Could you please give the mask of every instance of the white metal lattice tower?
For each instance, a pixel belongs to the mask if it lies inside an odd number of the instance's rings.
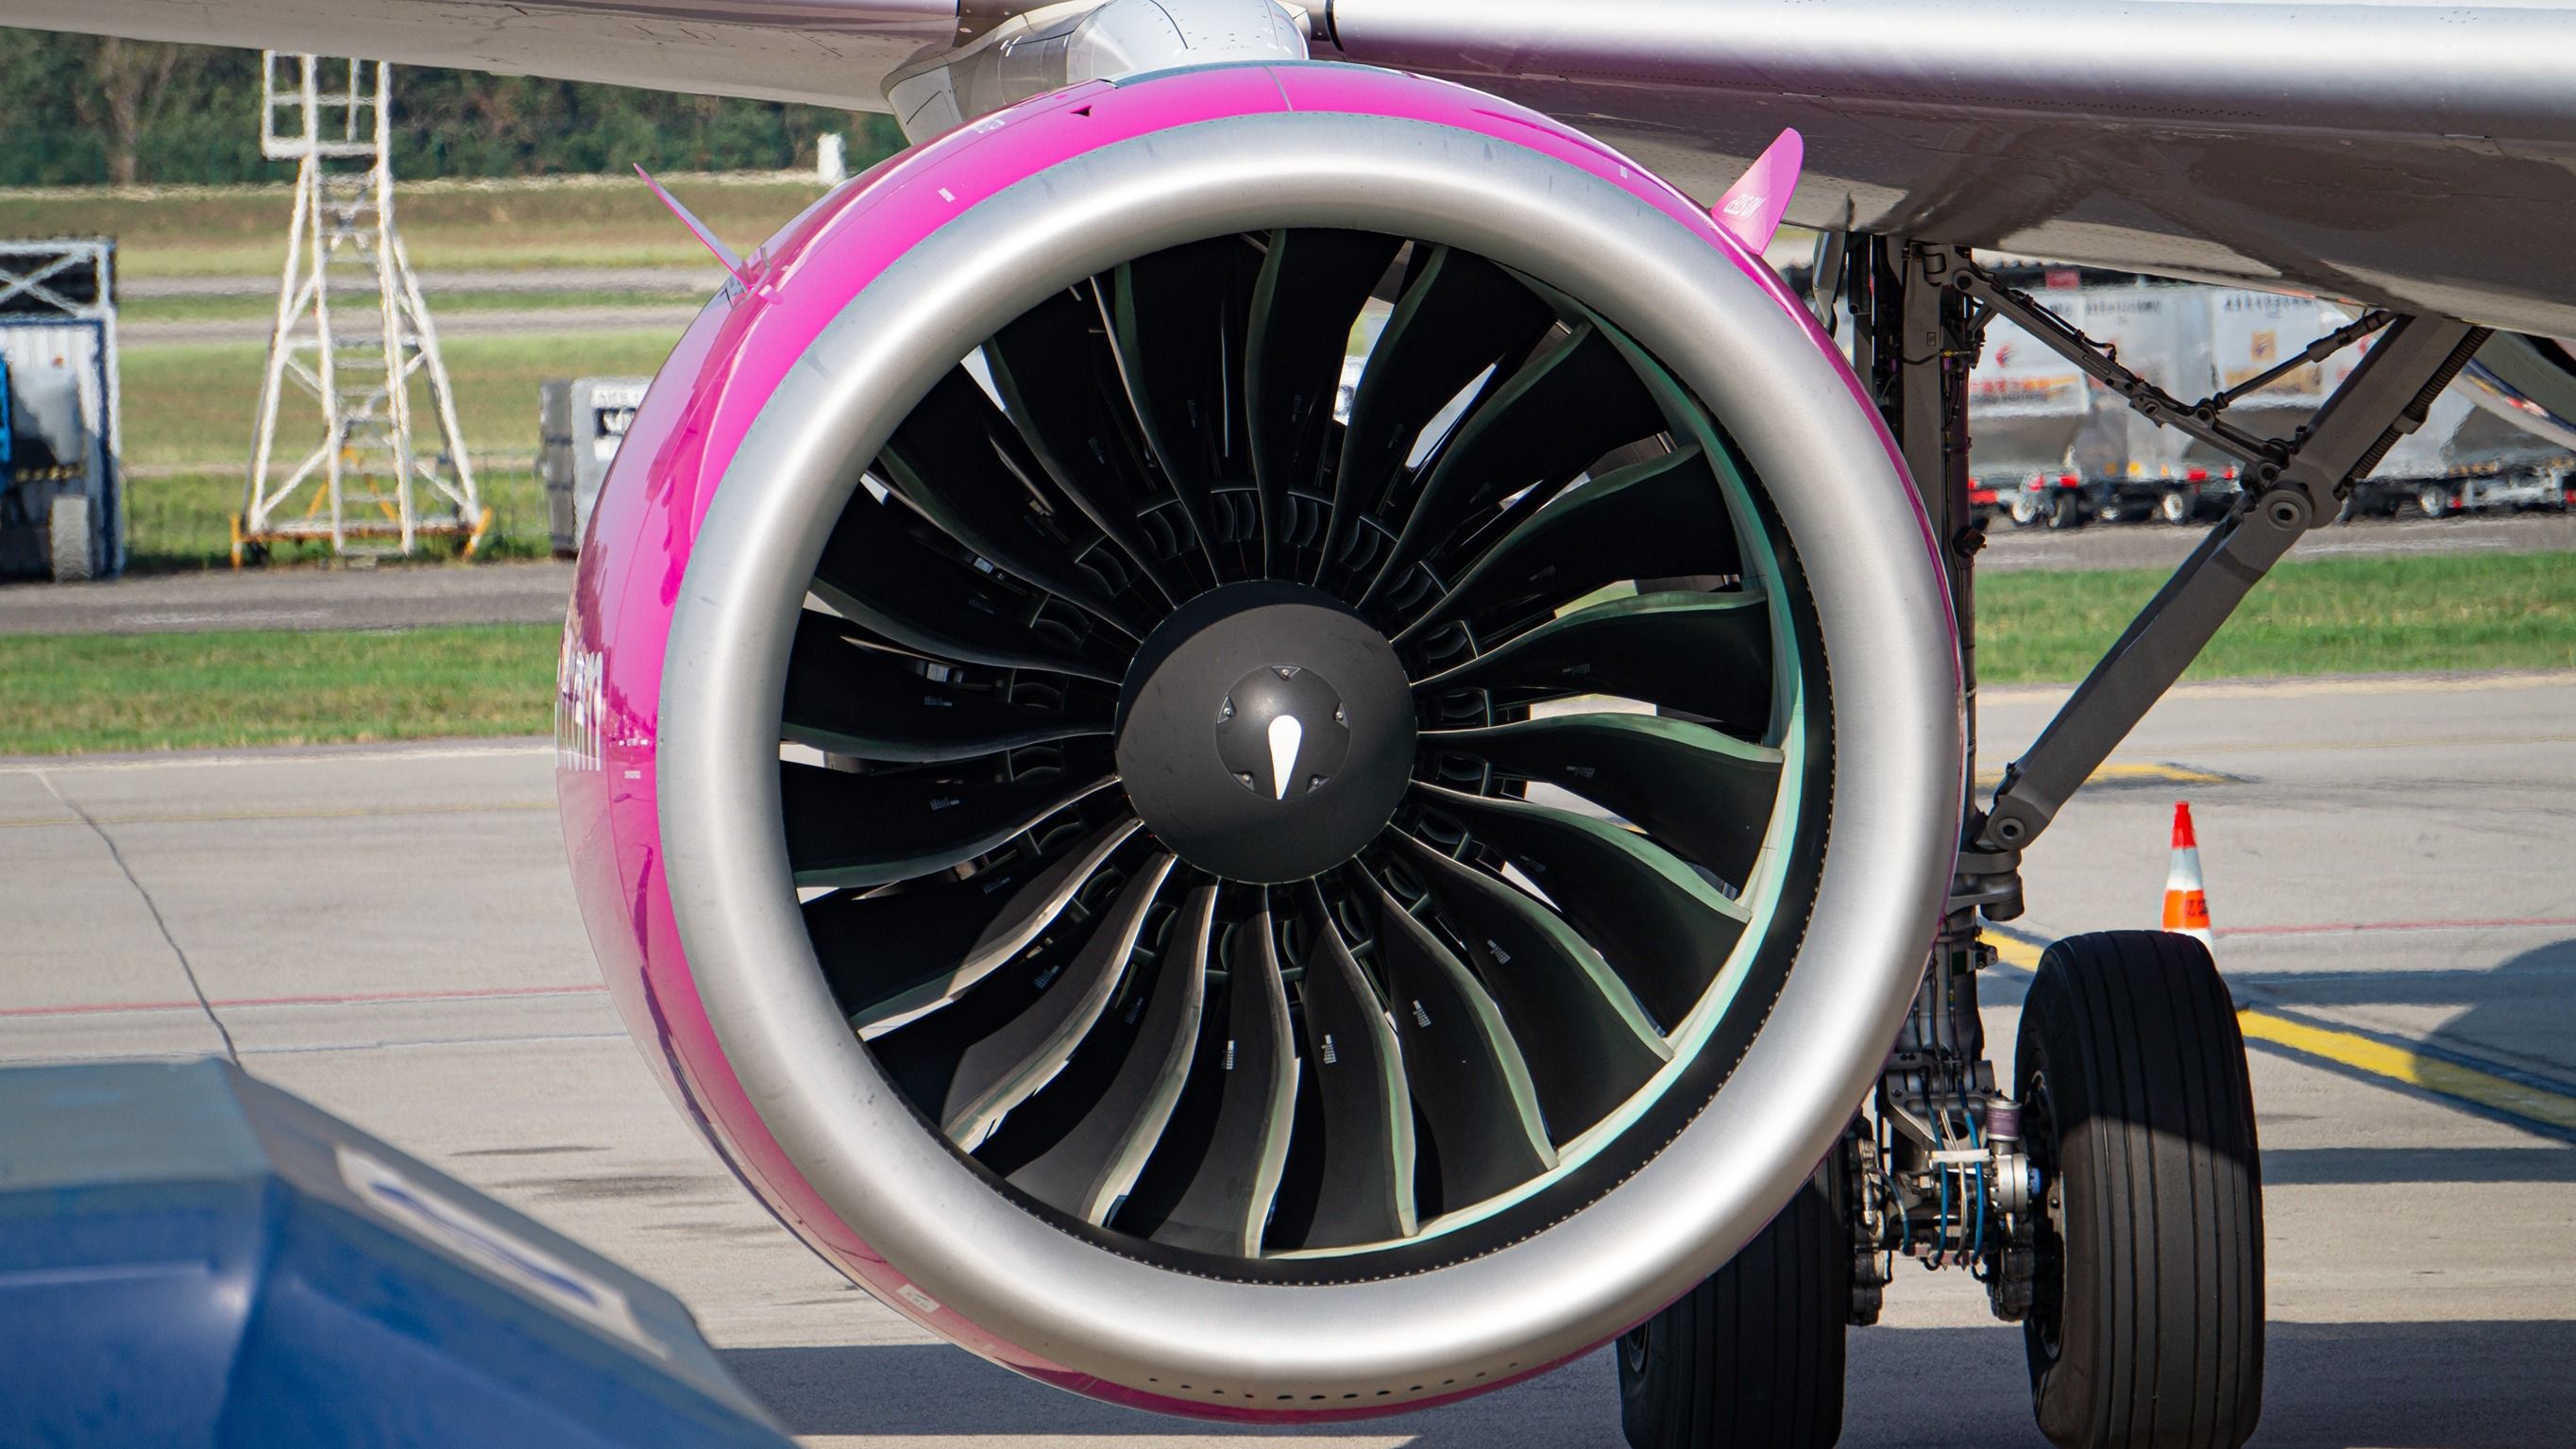
[[[262,76],[262,150],[266,158],[298,162],[294,217],[268,353],[243,511],[235,525],[234,562],[280,539],[329,539],[335,554],[383,551],[356,540],[390,540],[408,554],[421,534],[462,534],[470,555],[490,521],[478,494],[431,320],[396,227],[391,156],[390,67],[379,61],[264,52]],[[290,388],[318,403],[319,443],[290,466],[280,460],[282,413],[288,411]],[[425,457],[413,445],[414,386],[423,384],[435,418],[439,446]]]

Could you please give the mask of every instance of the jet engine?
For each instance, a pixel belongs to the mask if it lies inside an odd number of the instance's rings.
[[[835,191],[747,261],[686,334],[642,405],[594,514],[562,656],[560,797],[587,924],[622,1012],[681,1107],[786,1227],[900,1313],[996,1362],[1085,1394],[1173,1412],[1251,1420],[1393,1412],[1491,1389],[1590,1351],[1686,1292],[1765,1225],[1850,1122],[1914,993],[1952,864],[1963,781],[1955,633],[1922,513],[1871,400],[1798,301],[1700,206],[1582,134],[1469,89],[1342,64],[1208,66],[1064,88],[968,123]]]

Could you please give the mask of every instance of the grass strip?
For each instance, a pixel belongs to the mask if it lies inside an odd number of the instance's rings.
[[[0,755],[544,733],[550,727],[559,632],[554,624],[425,628],[398,632],[251,632],[118,636],[0,636]],[[2336,560],[2284,565],[2259,587],[2190,672],[2196,678],[2576,667],[2576,554],[2480,555]],[[1980,584],[1980,672],[1991,683],[2060,682],[2079,678],[2164,577],[2154,570],[1995,574]]]
[[[648,287],[617,291],[579,288],[433,292],[427,299],[434,321],[455,313],[504,312],[522,314],[573,309],[655,307],[703,303],[716,287],[700,284],[705,268],[694,270],[670,269],[669,281]],[[272,291],[258,293],[135,297],[120,302],[120,324],[223,321],[266,324],[273,320],[277,302]],[[126,347],[192,344],[136,342],[128,331]]]
[[[537,734],[551,729],[559,625],[446,626],[392,632],[255,631],[116,636],[0,636],[0,756]]]
[[[2259,583],[2186,674],[2185,679],[2576,668],[2576,554],[2459,554],[2285,562]],[[2168,576],[2163,569],[1994,573],[1978,580],[1978,668],[1984,683],[2059,683],[2081,678]]]
[[[407,254],[416,270],[706,265],[706,253],[641,183],[628,176],[597,184],[571,184],[559,179],[486,186],[401,184],[399,218]],[[275,277],[283,260],[292,207],[290,186],[154,193],[113,191],[0,193],[0,236],[108,235],[118,237],[120,274],[128,278],[221,275]],[[820,183],[798,179],[681,178],[670,182],[673,193],[738,250],[747,252],[824,193]]]
[[[230,567],[230,519],[243,508],[244,481],[240,470],[129,478],[126,485],[129,526],[129,570],[138,574]],[[530,469],[485,466],[477,469],[478,496],[494,513],[494,526],[478,548],[480,558],[543,558],[551,553],[549,521],[541,479]],[[276,543],[271,552],[271,566],[330,561],[328,541]],[[454,560],[462,545],[451,537],[423,539],[418,560],[430,566]],[[300,514],[315,495],[301,494],[289,512]],[[387,559],[386,567],[402,566],[403,560]]]
[[[124,458],[131,464],[243,466],[250,453],[265,360],[264,342],[132,346],[122,352]],[[465,440],[474,453],[537,453],[539,382],[549,377],[650,375],[659,369],[680,334],[676,327],[515,337],[458,337],[441,344]],[[290,469],[322,439],[318,407],[304,391],[290,391],[282,412],[277,458]],[[414,379],[414,444],[433,450],[439,447],[425,379]]]

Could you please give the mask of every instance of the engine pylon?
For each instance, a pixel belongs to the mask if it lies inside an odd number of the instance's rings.
[[[2162,927],[2165,931],[2191,936],[2206,945],[2214,944],[2193,818],[2187,801],[2176,801],[2172,832],[2172,859],[2164,898]]]

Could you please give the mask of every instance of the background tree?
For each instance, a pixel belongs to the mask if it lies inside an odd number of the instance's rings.
[[[173,82],[182,66],[201,58],[180,46],[107,37],[97,40],[90,67],[92,84],[77,88],[70,99],[84,122],[106,133],[108,181],[128,187],[139,181],[139,160],[146,133],[155,123],[172,92]]]
[[[802,169],[812,166],[819,134],[844,131],[855,171],[903,144],[890,118],[827,109],[431,68],[397,68],[394,79],[397,171],[404,177],[496,177],[621,171],[636,163],[657,171]],[[178,46],[0,28],[0,186],[110,184],[217,184],[284,180],[288,172],[259,155],[259,52]]]

